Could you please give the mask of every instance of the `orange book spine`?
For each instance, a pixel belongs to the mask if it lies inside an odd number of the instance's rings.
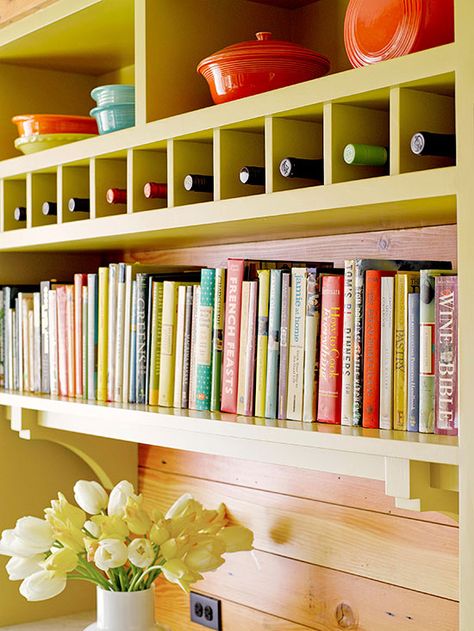
[[[394,273],[375,270],[366,271],[365,288],[364,331],[363,370],[363,399],[362,426],[368,428],[379,428],[380,383],[380,342],[381,320],[381,277],[386,276],[394,276]]]

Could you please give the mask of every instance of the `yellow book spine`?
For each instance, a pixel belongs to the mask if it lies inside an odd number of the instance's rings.
[[[161,336],[160,366],[159,385],[159,406],[172,407],[174,399],[175,346],[176,342],[177,307],[178,283],[174,281],[164,281],[163,286],[163,306]]]
[[[163,282],[159,281],[153,281],[152,292],[152,312],[151,339],[150,370],[149,405],[156,406],[159,404],[159,384],[160,370],[161,348],[162,309],[163,305]]]
[[[270,270],[258,270],[258,288],[259,292],[258,301],[257,351],[256,366],[255,416],[261,417],[265,417],[266,389],[267,359],[268,343],[269,292],[270,286]]]
[[[97,401],[107,401],[107,396],[108,351],[108,316],[109,270],[106,266],[98,269],[98,352]]]

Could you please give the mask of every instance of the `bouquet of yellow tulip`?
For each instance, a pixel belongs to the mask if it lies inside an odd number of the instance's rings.
[[[203,578],[202,573],[215,570],[224,563],[223,554],[244,550],[252,550],[253,534],[248,528],[229,525],[225,507],[222,503],[217,510],[207,510],[189,494],[181,496],[165,515],[156,510],[150,515],[143,506],[143,497],[136,494],[133,485],[127,481],[122,481],[115,486],[109,495],[98,482],[81,480],[74,485],[74,494],[77,506],[69,503],[61,492],[44,512],[45,519],[30,516],[19,519],[14,529],[3,531],[0,541],[0,553],[11,557],[6,566],[10,580],[21,580],[20,593],[29,601],[46,600],[59,594],[65,589],[67,580],[91,581],[105,590],[123,592],[143,591],[149,588],[160,575],[188,592],[191,584]]]

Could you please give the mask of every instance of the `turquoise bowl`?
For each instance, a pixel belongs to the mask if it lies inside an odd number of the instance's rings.
[[[100,135],[123,129],[135,126],[135,104],[117,104],[112,106],[102,107],[96,107],[90,111],[90,115],[96,118]]]
[[[111,84],[96,87],[91,92],[91,97],[96,101],[99,108],[111,105],[120,104],[131,104],[135,103],[135,85],[117,84]]]

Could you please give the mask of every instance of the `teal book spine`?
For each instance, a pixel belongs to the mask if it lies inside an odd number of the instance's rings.
[[[281,305],[281,295],[282,273],[282,269],[270,269],[270,276],[269,313],[268,339],[267,364],[266,387],[265,410],[265,417],[270,418],[277,418],[278,384],[280,345]]]
[[[212,341],[216,270],[214,269],[202,269],[201,274],[201,293],[199,307],[196,354],[196,410],[210,410],[212,381]]]

